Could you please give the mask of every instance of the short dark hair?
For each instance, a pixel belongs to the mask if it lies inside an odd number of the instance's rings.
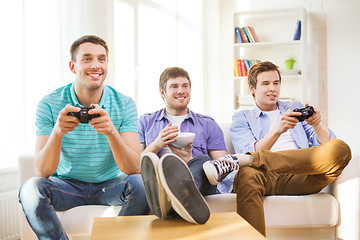
[[[248,73],[247,76],[249,86],[251,86],[255,89],[256,89],[257,81],[257,77],[260,73],[270,71],[277,71],[277,72],[279,76],[280,84],[281,82],[281,75],[277,65],[276,65],[269,61],[263,61],[265,62],[261,62],[254,65],[250,68]]]
[[[71,58],[72,61],[76,61],[76,57],[77,51],[80,45],[87,42],[92,43],[98,45],[100,45],[104,47],[106,51],[106,57],[108,57],[108,47],[106,41],[99,37],[94,35],[86,35],[79,38],[73,42],[70,48],[70,52]]]
[[[166,69],[161,73],[159,81],[159,88],[165,92],[166,90],[166,84],[169,79],[180,77],[184,77],[188,79],[191,88],[191,81],[189,75],[187,71],[181,68],[177,67],[171,67]]]

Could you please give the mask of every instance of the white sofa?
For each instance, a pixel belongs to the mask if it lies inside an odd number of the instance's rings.
[[[319,193],[317,194],[302,196],[271,196],[265,197],[264,204],[267,235],[267,239],[274,239],[278,240],[283,239],[336,239],[336,228],[340,223],[340,207],[338,201],[331,195],[327,193]],[[121,207],[97,206],[81,206],[63,212],[59,212],[58,215],[69,237],[74,240],[90,239],[93,217],[105,217],[116,216]],[[236,194],[207,195],[206,199],[212,212],[217,212],[236,211]],[[19,159],[19,167],[20,183],[22,183],[27,179],[34,176],[33,156],[21,156]],[[21,226],[21,240],[37,239],[22,213]],[[229,132],[230,124],[221,124],[224,133],[226,145],[229,153],[234,153]]]

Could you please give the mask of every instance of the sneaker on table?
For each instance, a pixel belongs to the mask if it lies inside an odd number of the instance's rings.
[[[141,174],[145,189],[146,196],[150,209],[157,217],[162,218],[166,218],[168,213],[171,209],[171,203],[167,196],[165,191],[161,183],[159,178],[158,169],[159,159],[157,155],[151,152],[149,152],[141,155]]]
[[[225,177],[233,171],[237,171],[238,170],[240,166],[245,166],[250,164],[252,159],[252,155],[242,154],[237,154],[233,155],[226,155],[222,157],[215,160],[211,160],[204,163],[203,165],[203,169],[209,181],[212,185],[216,185],[220,183]]]
[[[210,211],[206,201],[196,186],[192,175],[188,167],[181,158],[172,154],[166,154],[160,160],[158,170],[161,183],[166,193],[170,199],[173,209],[184,219],[192,223],[199,224],[204,224],[210,218]]]

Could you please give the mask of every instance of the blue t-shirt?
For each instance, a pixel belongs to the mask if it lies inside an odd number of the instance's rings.
[[[120,177],[127,176],[118,167],[115,162],[107,137],[101,133],[97,133],[89,123],[80,123],[73,131],[68,133],[63,136],[61,150],[60,161],[57,169],[53,176],[66,179],[75,179],[80,181],[97,183]],[[42,99],[39,103],[37,107],[36,117],[37,135],[50,135],[54,127],[58,117],[59,112],[68,104],[74,106],[83,107],[77,100],[74,89],[74,82],[54,91]],[[108,112],[112,122],[117,129],[119,133],[126,132],[137,132],[137,112],[135,103],[132,99],[118,92],[110,86],[104,85],[103,93],[100,101],[99,106]]]
[[[195,138],[193,142],[192,152],[193,158],[202,154],[208,154],[208,150],[226,150],[226,148],[223,133],[221,129],[218,125],[213,118],[205,115],[199,114],[189,111],[188,116],[185,118],[180,127],[180,132],[191,132],[196,134]],[[166,110],[162,109],[153,113],[144,114],[139,118],[138,131],[140,143],[145,143],[146,147],[147,146],[154,141],[157,137],[160,131],[167,126],[170,122],[165,115],[165,111]],[[161,149],[158,154],[160,157],[162,154],[163,148]]]

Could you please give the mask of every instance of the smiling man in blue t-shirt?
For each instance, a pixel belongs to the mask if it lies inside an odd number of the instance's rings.
[[[149,210],[146,199],[144,188],[140,175],[140,155],[139,140],[137,132],[137,113],[136,106],[133,100],[104,84],[107,73],[108,63],[108,48],[106,42],[97,36],[87,35],[76,40],[71,47],[71,60],[69,64],[70,69],[75,75],[75,82],[60,88],[47,95],[39,102],[36,114],[37,137],[36,142],[35,169],[36,177],[30,179],[23,184],[20,190],[19,196],[26,218],[39,239],[68,239],[55,211],[63,211],[80,205],[118,205],[122,207],[118,215],[135,215],[148,214]],[[97,115],[87,123],[81,123],[76,115],[84,107],[95,107],[87,111],[89,115]]]

